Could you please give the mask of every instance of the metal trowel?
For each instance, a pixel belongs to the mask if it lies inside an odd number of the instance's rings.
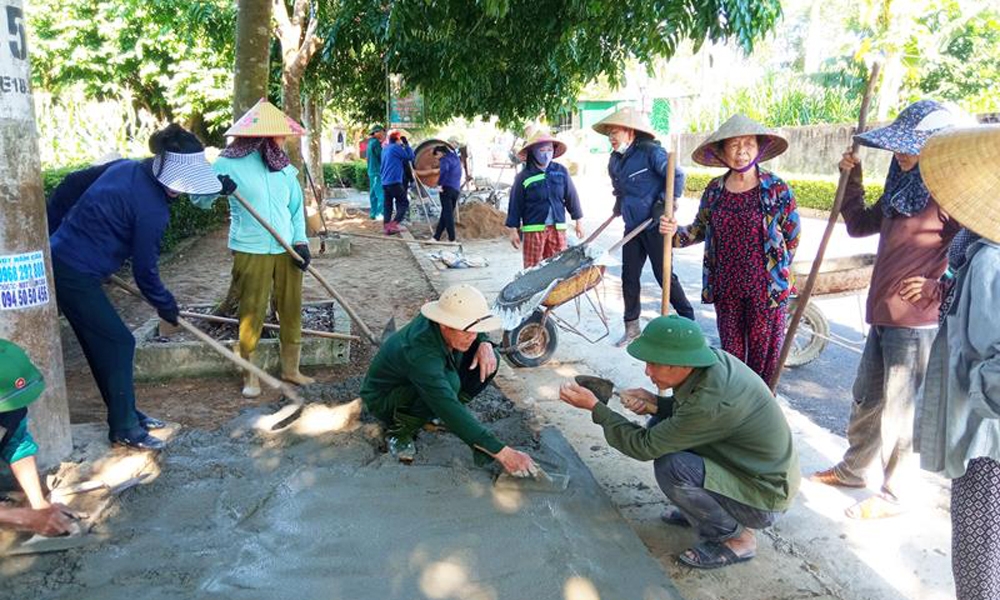
[[[570,481],[570,477],[567,473],[555,472],[557,465],[541,461],[536,461],[537,472],[533,476],[525,477],[517,477],[505,472],[501,473],[494,482],[494,487],[503,490],[532,491],[554,493],[560,493],[566,490]],[[544,462],[553,472],[549,472],[543,466]]]
[[[607,379],[599,377],[587,375],[578,375],[574,377],[575,383],[591,391],[600,402],[607,405],[612,396],[617,396],[620,401],[623,397],[620,392],[616,391],[614,383]],[[658,407],[654,402],[643,401],[652,414],[657,413]],[[630,399],[634,397],[629,396]]]

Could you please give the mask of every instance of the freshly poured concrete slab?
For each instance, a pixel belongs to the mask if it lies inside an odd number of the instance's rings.
[[[29,592],[33,598],[190,598],[364,600],[432,598],[439,599],[680,599],[662,569],[611,503],[560,433],[547,428],[534,448],[521,414],[499,406],[478,413],[505,441],[529,449],[551,469],[570,474],[570,484],[563,493],[529,493],[494,488],[492,472],[474,467],[469,449],[448,433],[421,434],[415,465],[403,466],[379,450],[375,424],[337,421],[329,414],[338,407],[315,405],[287,432],[262,440],[241,424],[216,432],[186,431],[164,454],[160,478],[123,494],[120,513],[104,525],[110,541],[99,547],[70,551],[63,558],[5,564],[3,593]]]

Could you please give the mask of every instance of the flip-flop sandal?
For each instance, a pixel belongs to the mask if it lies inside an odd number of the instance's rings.
[[[739,556],[724,544],[717,542],[703,542],[694,546],[678,556],[678,561],[683,564],[692,568],[708,570],[719,568],[748,561],[754,557],[755,553],[743,556]],[[688,553],[694,554],[694,558],[689,557]]]
[[[691,527],[690,523],[679,508],[669,504],[660,517],[661,521],[669,525],[684,527]]]

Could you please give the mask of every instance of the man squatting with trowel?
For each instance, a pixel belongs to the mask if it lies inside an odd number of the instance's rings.
[[[34,457],[39,449],[27,428],[27,406],[36,400],[44,390],[44,381],[40,372],[31,361],[23,349],[8,340],[0,339],[0,460],[8,464],[14,476],[27,497],[29,507],[7,507],[0,504],[0,527],[28,531],[48,536],[70,533],[72,522],[76,517],[66,506],[48,503],[43,493]]]
[[[760,377],[733,355],[708,346],[698,324],[688,319],[676,315],[655,318],[627,348],[628,354],[646,363],[645,373],[658,389],[673,389],[673,397],[661,397],[639,387],[621,393],[623,405],[634,413],[652,417],[644,428],[600,403],[590,390],[571,382],[560,387],[560,399],[575,407],[592,411],[592,420],[603,428],[608,444],[636,460],[652,460],[658,484],[672,504],[661,517],[667,524],[695,528],[701,541],[678,557],[680,562],[693,568],[710,569],[746,561],[756,554],[754,530],[769,526],[790,506],[799,486],[799,467],[790,429],[773,395]]]
[[[477,463],[485,462],[487,455],[498,461],[507,473],[521,477],[537,474],[537,468],[531,457],[502,443],[470,412],[466,405],[492,381],[498,370],[498,354],[485,333],[500,328],[500,321],[491,312],[482,293],[470,285],[455,285],[445,290],[439,300],[424,304],[419,315],[385,341],[372,361],[359,393],[367,410],[385,425],[388,451],[402,462],[413,462],[416,452],[414,437],[423,426],[435,419],[473,448]]]

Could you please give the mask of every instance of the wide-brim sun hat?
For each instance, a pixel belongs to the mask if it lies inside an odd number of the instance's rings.
[[[453,329],[469,332],[487,332],[497,330],[502,326],[499,318],[493,314],[485,298],[479,290],[469,284],[459,284],[447,288],[438,300],[426,303],[421,308],[421,313],[430,320]]]
[[[854,136],[854,140],[861,145],[897,153],[912,155],[919,155],[930,136],[943,129],[963,125],[970,125],[969,118],[960,110],[932,100],[921,100],[912,104],[902,111],[892,123],[886,126],[870,130]]]
[[[288,116],[264,98],[262,98],[241,117],[236,122],[224,135],[232,137],[285,137],[305,135],[306,131],[298,122]]]
[[[979,125],[971,127],[957,127],[942,131],[930,137],[920,155],[920,171],[924,182],[934,198],[945,211],[963,225],[978,234],[994,242],[1000,242],[1000,130],[1000,125]]]
[[[552,143],[554,151],[553,158],[557,158],[566,153],[567,145],[551,135],[547,132],[539,131],[533,134],[517,153],[517,157],[522,161],[526,161],[531,148],[546,143]]]
[[[692,160],[697,164],[708,167],[732,168],[723,162],[719,146],[727,139],[746,136],[757,136],[759,140],[763,137],[763,142],[759,142],[760,155],[756,163],[769,160],[785,152],[788,147],[788,141],[773,131],[743,114],[737,113],[731,117],[697,147],[692,154]]]
[[[164,151],[154,157],[152,165],[153,174],[162,185],[174,192],[201,195],[215,194],[221,191],[222,187],[217,175],[208,161],[204,151],[188,153],[179,153]]]
[[[690,319],[676,315],[658,317],[649,322],[639,337],[628,345],[627,352],[635,358],[650,363],[673,366],[694,367],[698,368],[711,366],[718,362],[718,358],[708,345],[699,325]]]
[[[0,412],[8,412],[17,410],[34,402],[44,390],[44,380],[42,375],[22,348],[16,344],[6,339],[0,339]]]
[[[625,107],[603,118],[592,126],[593,130],[603,135],[609,135],[611,129],[617,127],[624,127],[649,136],[655,138],[657,134],[648,120],[642,112],[632,107]]]

